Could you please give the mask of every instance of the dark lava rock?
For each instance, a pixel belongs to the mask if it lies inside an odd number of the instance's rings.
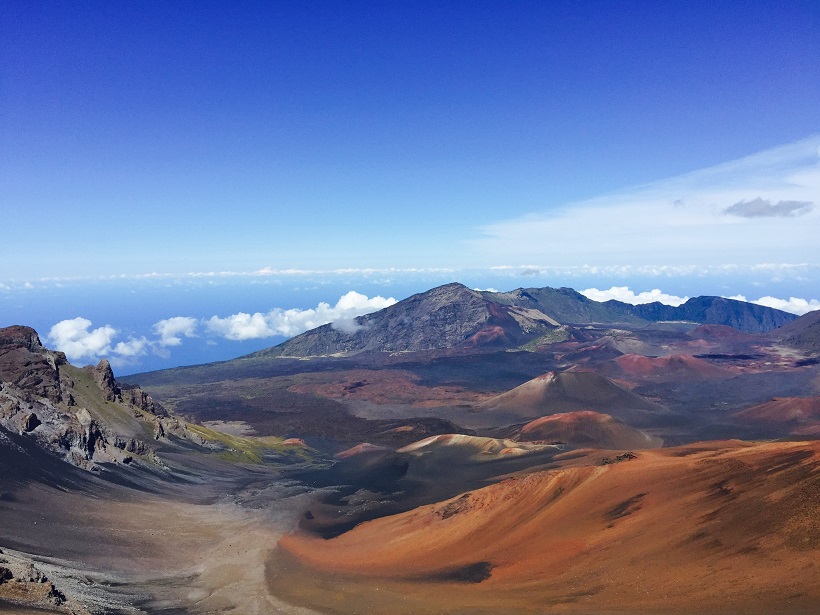
[[[30,327],[14,326],[0,329],[0,380],[14,384],[35,396],[45,397],[55,403],[62,401],[59,367],[67,363],[64,353],[47,350],[41,343],[36,331]]]
[[[22,431],[28,433],[32,431],[41,424],[41,422],[35,413],[30,413],[23,418]]]

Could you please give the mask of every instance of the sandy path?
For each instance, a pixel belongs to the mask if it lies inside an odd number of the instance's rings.
[[[49,576],[67,595],[72,593],[90,607],[115,606],[118,612],[152,612],[175,608],[186,613],[216,613],[231,612],[253,615],[281,613],[307,615],[316,611],[291,606],[275,598],[268,591],[265,570],[280,537],[292,528],[298,506],[297,498],[278,499],[273,493],[270,500],[250,508],[226,499],[216,503],[200,504],[175,501],[148,494],[119,500],[108,497],[89,498],[87,494],[59,492],[39,486],[17,493],[15,504],[0,512],[5,524],[0,541],[31,555],[49,571]]]

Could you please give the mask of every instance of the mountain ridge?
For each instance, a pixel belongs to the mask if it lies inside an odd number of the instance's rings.
[[[451,348],[480,350],[487,348],[519,348],[542,337],[567,336],[567,326],[594,324],[620,324],[638,326],[666,322],[689,322],[702,325],[725,325],[744,332],[765,333],[796,319],[795,315],[768,307],[720,297],[706,296],[692,298],[679,307],[656,303],[633,305],[618,301],[596,302],[569,288],[521,288],[505,293],[472,290],[455,281],[412,296],[384,309],[357,318],[351,323],[331,323],[306,332],[278,345],[250,354],[245,357],[306,357],[346,355],[369,351],[386,352],[409,352]]]

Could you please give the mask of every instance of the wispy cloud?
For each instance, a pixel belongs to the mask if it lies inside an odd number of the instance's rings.
[[[154,272],[126,273],[92,276],[53,276],[37,277],[30,280],[8,278],[0,280],[0,290],[34,289],[36,283],[40,286],[60,286],[68,284],[79,284],[136,281],[209,283],[216,280],[263,280],[267,281],[290,280],[301,278],[315,279],[320,278],[335,279],[353,277],[371,279],[376,276],[413,276],[417,275],[452,276],[465,269],[446,267],[423,267],[349,268],[317,269],[263,267],[255,270],[224,270],[177,272]]]
[[[647,267],[662,265],[700,267],[727,264],[750,266],[761,263],[820,263],[820,244],[817,240],[820,214],[813,204],[820,201],[820,135],[799,142],[765,151],[743,159],[620,192],[492,224],[482,228],[483,237],[471,242],[477,257],[497,262],[542,262],[552,267],[577,265]]]

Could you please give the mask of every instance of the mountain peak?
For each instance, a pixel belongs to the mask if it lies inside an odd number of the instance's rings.
[[[449,283],[412,296],[382,310],[356,318],[354,330],[337,328],[332,323],[304,333],[276,347],[257,353],[253,356],[324,356],[372,351],[392,352],[419,351],[447,348],[470,348],[492,346],[508,347],[517,345],[535,337],[554,327],[556,323],[538,311],[503,305],[459,283]]]

